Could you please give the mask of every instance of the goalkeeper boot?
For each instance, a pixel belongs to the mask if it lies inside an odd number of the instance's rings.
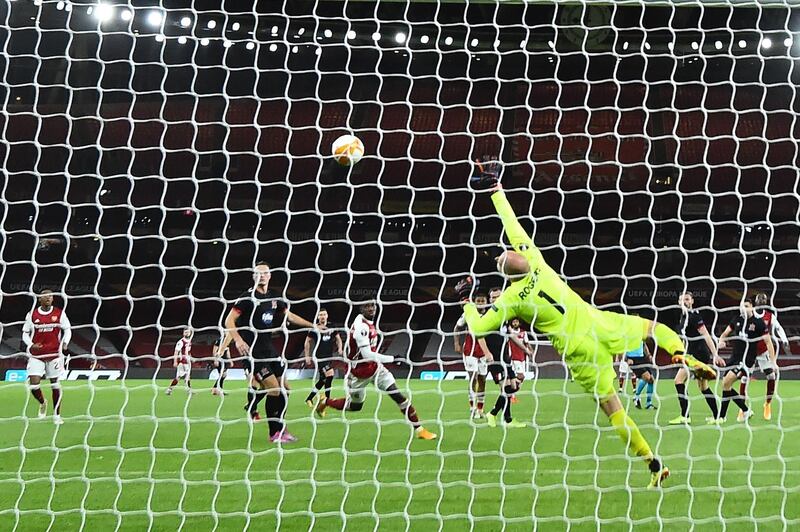
[[[63,419],[59,414],[55,414],[53,418],[54,424],[57,425],[62,425],[64,424],[64,420]]]
[[[640,409],[642,409],[642,406],[640,396],[639,398],[638,396],[634,398],[634,404],[635,408]]]
[[[672,357],[672,362],[675,364],[685,364],[692,373],[694,373],[695,377],[699,379],[712,380],[716,379],[716,371],[708,365],[698,360],[693,356],[688,354],[684,355],[679,354]]]
[[[38,412],[38,418],[41,419],[45,418],[47,414],[47,403],[45,400],[44,402],[40,404]]]
[[[306,399],[306,405],[307,405],[309,409],[313,410],[315,409],[315,405],[313,400],[312,399],[308,399],[307,401]]]
[[[660,464],[659,460],[653,460],[650,464],[651,478],[647,489],[655,489],[663,486],[663,484],[670,475],[670,472],[667,466]]]
[[[429,431],[421,426],[415,429],[415,431],[418,439],[429,440],[434,440],[438,438],[438,435]]]
[[[745,419],[745,412],[740,410],[737,415],[737,422],[743,422]]]
[[[691,424],[691,418],[687,416],[679,416],[667,422],[670,425],[686,425]]]
[[[772,416],[771,407],[771,403],[766,403],[764,404],[763,413],[763,418],[768,421],[771,420]]]
[[[512,420],[504,423],[504,426],[508,428],[526,428],[527,426],[528,425],[520,421]]]
[[[647,403],[645,407],[646,410],[657,410],[658,407],[655,404],[651,402],[652,403]]]
[[[485,415],[489,428],[490,427],[496,427],[497,425],[497,420],[495,415],[490,412]]]

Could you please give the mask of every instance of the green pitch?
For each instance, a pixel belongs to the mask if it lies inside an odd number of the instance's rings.
[[[781,381],[771,423],[762,421],[763,381],[750,387],[756,415],[750,429],[731,420],[722,429],[701,424],[708,411],[694,385],[690,386],[694,427],[667,427],[667,420],[678,414],[673,385],[662,381],[658,412],[629,409],[648,440],[674,473],[663,491],[645,491],[648,475],[640,460],[626,458],[618,438],[590,400],[573,384],[548,379],[524,386],[514,417],[530,423],[530,428],[510,431],[469,423],[465,381],[405,382],[424,425],[440,435],[439,442],[416,441],[394,403],[371,388],[364,411],[344,417],[333,410],[324,421],[313,420],[303,400],[311,382],[294,381],[288,418],[290,429],[301,441],[280,449],[268,443],[266,424],[249,425],[243,413],[244,382],[230,382],[225,400],[209,395],[209,382],[194,382],[197,392],[190,400],[182,387],[169,398],[162,393],[165,382],[138,381],[65,384],[64,425],[56,429],[51,420],[35,420],[36,406],[22,384],[0,384],[0,528],[8,530],[178,530],[368,530],[532,530],[534,521],[542,530],[658,530],[684,530],[701,525],[703,530],[788,530],[800,528],[800,399],[800,382]],[[497,387],[488,383],[488,407],[495,400]],[[341,394],[341,381],[336,381],[335,396]]]

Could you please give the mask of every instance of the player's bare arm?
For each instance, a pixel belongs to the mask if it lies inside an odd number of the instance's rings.
[[[306,366],[310,366],[314,363],[311,358],[311,354],[312,342],[311,337],[307,336],[304,343],[304,357]]]
[[[489,349],[486,343],[485,338],[478,338],[477,340],[478,344],[481,348],[487,363],[494,362],[495,358]]]
[[[286,315],[287,321],[293,325],[304,328],[312,329],[316,326],[309,321],[287,310]]]
[[[727,346],[727,339],[734,330],[728,325],[719,338],[717,346],[718,346],[718,350],[725,349]]]
[[[777,352],[774,344],[772,341],[771,335],[768,331],[762,338],[767,348],[770,359],[775,363],[777,356]]]
[[[239,353],[243,355],[250,355],[250,346],[244,340],[238,332],[238,328],[236,323],[237,319],[241,313],[238,309],[232,308],[227,315],[224,323],[226,328],[226,341],[227,339],[227,335],[230,335]]]
[[[343,348],[343,344],[341,336],[339,334],[335,334],[335,340],[336,354],[340,356],[343,356],[344,352]]]
[[[717,347],[714,342],[706,326],[704,325],[700,327],[699,331],[703,337],[710,352],[715,365],[720,366],[724,366],[725,362],[720,356],[719,358]]]

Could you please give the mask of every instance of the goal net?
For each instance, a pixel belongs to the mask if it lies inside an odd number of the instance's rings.
[[[488,376],[484,396],[473,395],[453,331],[462,312],[453,286],[468,274],[479,280],[481,290],[504,286],[492,260],[505,248],[502,226],[488,197],[469,188],[479,162],[499,160],[508,199],[546,261],[582,298],[600,309],[643,316],[679,329],[678,297],[689,290],[714,342],[737,315],[744,299],[764,292],[791,341],[800,336],[798,128],[798,12],[794,1],[555,2],[335,1],[190,2],[16,0],[0,5],[0,100],[2,331],[0,354],[0,519],[9,530],[78,529],[492,530],[793,529],[800,526],[797,357],[776,337],[780,380],[766,421],[767,376],[754,370],[745,394],[754,418],[738,424],[732,403],[725,424],[704,425],[710,407],[691,380],[685,386],[691,423],[669,424],[682,413],[669,356],[655,351],[653,409],[636,409],[633,384],[623,381],[622,403],[672,475],[663,490],[647,491],[648,469],[627,451],[591,396],[571,379],[561,357],[543,336],[525,333],[533,354],[511,408],[518,427],[473,416],[480,400],[489,414],[501,390]],[[232,346],[233,366],[218,396],[212,347],[233,304],[253,283],[253,264],[263,260],[272,266],[271,288],[300,317],[313,322],[322,307],[343,338],[365,300],[377,300],[382,352],[396,359],[386,367],[434,440],[420,440],[392,399],[369,385],[361,410],[316,417],[305,403],[327,361],[304,362],[309,330],[290,325],[276,336],[290,390],[285,422],[299,442],[271,444],[265,422],[251,422],[245,414],[247,357]],[[63,425],[54,424],[51,383],[42,378],[45,419],[30,388],[22,324],[43,289],[50,289],[73,326],[61,380]],[[173,351],[185,328],[192,327],[192,393],[183,381],[165,394],[175,374]],[[358,165],[343,168],[331,158],[331,143],[343,133],[359,136],[367,151]],[[347,362],[334,352],[332,398],[345,398]],[[719,379],[710,385],[718,401],[724,393]]]

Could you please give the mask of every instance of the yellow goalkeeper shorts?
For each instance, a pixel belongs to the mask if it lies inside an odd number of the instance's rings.
[[[647,331],[647,320],[636,316],[625,315],[593,309],[590,313],[591,325],[587,333],[580,338],[575,349],[565,356],[565,360],[575,380],[583,387],[586,392],[601,398],[615,394],[616,373],[613,366],[614,356],[640,347]]]

